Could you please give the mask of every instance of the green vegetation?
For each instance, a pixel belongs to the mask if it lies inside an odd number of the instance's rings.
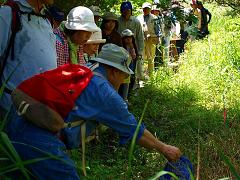
[[[190,158],[194,165],[195,169],[195,177],[199,174],[201,180],[226,178],[235,179],[240,179],[240,138],[239,140],[240,129],[240,45],[239,41],[240,37],[240,15],[233,15],[229,9],[221,7],[208,6],[213,16],[209,29],[211,33],[207,39],[193,42],[188,42],[185,53],[180,57],[181,65],[176,73],[166,67],[161,67],[154,75],[147,84],[130,98],[130,111],[134,113],[138,120],[142,119],[147,128],[152,132],[161,140],[167,143],[177,146]],[[80,179],[148,179],[166,173],[162,171],[166,160],[164,157],[154,152],[150,152],[138,146],[132,149],[129,158],[129,151],[131,144],[127,147],[120,147],[118,144],[118,139],[115,133],[110,130],[101,134],[100,141],[96,143],[92,142],[87,145],[87,176]],[[22,165],[43,159],[37,159],[23,162],[19,157],[1,128],[0,131],[0,177],[6,172],[16,168],[21,170],[25,177],[29,177],[28,172]],[[81,164],[81,154],[80,150],[74,150],[70,152],[71,156],[75,161],[80,175],[82,175]],[[2,166],[5,162],[10,162],[14,165]],[[0,123],[0,127],[3,127],[4,119]],[[46,158],[57,158],[46,155]]]
[[[176,73],[165,67],[160,68],[147,84],[144,88],[140,89],[130,100],[131,104],[130,109],[138,119],[140,119],[146,100],[149,99],[148,105],[143,117],[143,121],[150,131],[154,133],[159,139],[171,144],[178,146],[191,160],[194,164],[196,178],[198,166],[200,179],[215,179],[226,178],[239,179],[240,165],[240,142],[239,138],[240,128],[240,88],[239,84],[240,80],[240,46],[239,42],[240,34],[240,16],[229,16],[229,9],[221,7],[208,6],[214,16],[209,28],[212,32],[207,39],[188,43],[186,53],[179,59],[183,62]],[[147,179],[154,176],[162,170],[166,161],[163,157],[153,152],[150,152],[137,146],[134,151],[131,166],[131,175],[127,174],[129,168],[128,159],[128,147],[119,147],[111,132],[101,136],[101,142],[95,145],[91,144],[89,146],[87,159],[89,167],[87,179],[123,179]],[[80,153],[75,151],[73,156],[77,161],[80,168]],[[224,111],[227,115],[224,119]]]

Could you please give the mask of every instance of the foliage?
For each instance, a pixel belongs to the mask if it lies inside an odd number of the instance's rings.
[[[238,137],[240,132],[239,120],[240,118],[240,91],[239,82],[240,76],[239,72],[240,64],[240,60],[239,56],[240,48],[238,41],[240,33],[238,24],[240,21],[239,17],[232,18],[226,15],[226,8],[208,6],[209,10],[214,14],[211,24],[209,26],[211,33],[209,37],[195,42],[188,42],[187,50],[181,57],[182,64],[176,73],[165,67],[161,67],[144,87],[133,94],[129,99],[131,103],[130,110],[134,114],[137,119],[140,119],[146,100],[150,98],[143,120],[148,129],[159,139],[170,144],[178,146],[190,159],[193,163],[195,168],[195,177],[198,162],[200,166],[200,179],[218,179],[223,178],[238,179],[240,170],[240,154],[239,150],[240,142]],[[163,174],[162,168],[166,161],[162,156],[156,153],[148,151],[137,146],[133,151],[132,173],[127,175],[128,165],[128,147],[119,147],[115,138],[112,134],[107,133],[102,135],[100,144],[90,145],[88,159],[89,169],[88,176],[83,179],[97,179],[100,177],[103,179],[147,179],[155,175]],[[227,110],[226,122],[224,119],[224,111]],[[81,158],[75,157],[76,163]]]
[[[228,6],[235,10],[239,13],[240,13],[240,1],[238,0],[208,0],[208,2],[215,2],[219,5],[224,6]]]

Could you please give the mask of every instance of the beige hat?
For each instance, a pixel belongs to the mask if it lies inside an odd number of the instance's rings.
[[[129,67],[129,66],[131,62],[131,58],[129,55],[128,51],[122,47],[120,47],[114,44],[108,43],[103,46],[100,52],[96,58],[91,59],[91,60],[99,62],[116,68],[128,74],[134,74],[134,73]]]
[[[101,10],[98,6],[93,6],[93,5],[88,8],[93,12],[94,16],[101,16],[102,15]]]
[[[151,3],[147,2],[144,2],[142,6],[142,9],[146,8],[150,8],[151,10]]]
[[[102,17],[103,19],[108,20],[116,20],[117,22],[118,18],[118,17],[115,13],[111,12],[106,12]]]
[[[106,41],[106,39],[102,39],[102,32],[100,28],[97,29],[99,30],[95,32],[91,35],[90,39],[85,43],[88,44],[93,44],[96,43],[94,44],[105,43]]]
[[[98,28],[94,21],[94,16],[91,10],[90,9],[83,6],[79,6],[72,9],[67,16],[67,19],[65,23],[65,27],[68,29],[73,30],[82,30],[92,32],[98,31]]]

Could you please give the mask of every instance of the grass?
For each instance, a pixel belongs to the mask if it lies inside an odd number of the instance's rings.
[[[239,123],[240,119],[240,88],[239,84],[240,78],[240,46],[239,42],[240,34],[240,17],[236,15],[231,17],[227,8],[210,6],[213,18],[209,28],[211,33],[207,39],[188,43],[186,52],[180,57],[183,63],[175,74],[172,70],[164,67],[160,68],[150,80],[145,87],[141,89],[137,92],[137,96],[133,96],[129,99],[131,103],[130,110],[139,121],[146,99],[150,99],[149,103],[144,114],[143,121],[149,130],[157,137],[167,143],[180,147],[184,154],[188,156],[194,164],[195,170],[195,175],[200,179],[239,179],[240,165],[240,141],[239,139],[240,127]],[[132,173],[127,175],[128,165],[128,147],[118,147],[116,140],[110,144],[113,148],[109,148],[109,144],[108,139],[112,140],[107,133],[101,137],[102,143],[95,145],[94,151],[90,149],[88,158],[89,168],[88,176],[82,179],[97,179],[100,177],[103,179],[147,179],[156,175],[161,174],[166,161],[162,156],[154,152],[150,152],[137,146],[133,151]],[[74,160],[78,161],[78,157]]]

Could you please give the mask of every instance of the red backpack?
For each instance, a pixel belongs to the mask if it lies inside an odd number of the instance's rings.
[[[49,130],[53,132],[57,132],[64,128],[70,128],[80,126],[81,128],[82,156],[82,166],[84,175],[86,175],[85,145],[85,143],[95,138],[96,138],[96,134],[86,137],[86,124],[84,120],[80,120],[73,122],[68,123],[64,123],[64,119],[68,114],[74,107],[75,103],[74,103],[81,93],[88,85],[93,75],[92,69],[98,67],[98,64],[93,64],[90,70],[89,68],[83,66],[72,64],[66,64],[55,69],[36,75],[31,78],[24,81],[13,91],[11,95],[13,103],[15,106],[19,115],[21,115],[25,120],[29,121],[39,127]]]
[[[64,124],[63,120],[67,115],[74,107],[75,101],[81,93],[87,86],[91,79],[93,75],[92,70],[84,66],[77,65],[71,64],[66,64],[55,69],[47,71],[43,73],[34,76],[24,81],[13,91],[12,96],[13,103],[17,110],[17,112],[27,120],[35,124],[36,125],[51,131],[57,131],[61,129],[61,124],[58,129],[51,129],[51,123],[55,128],[54,121],[55,120],[60,123]]]

